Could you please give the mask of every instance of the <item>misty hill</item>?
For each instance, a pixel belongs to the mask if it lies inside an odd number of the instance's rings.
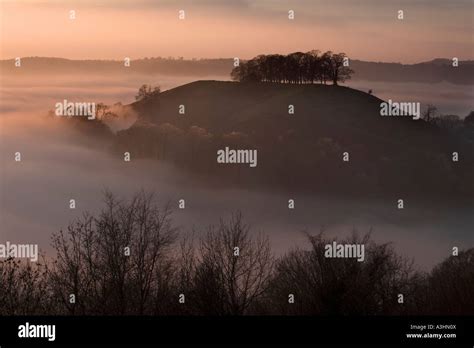
[[[449,193],[461,196],[474,193],[472,182],[474,171],[474,149],[472,143],[456,138],[421,120],[413,121],[411,117],[380,117],[380,99],[361,91],[339,86],[197,81],[167,91],[131,105],[140,117],[131,128],[118,133],[114,151],[131,151],[135,157],[148,157],[171,162],[209,183],[294,191],[376,195],[433,195]],[[217,164],[216,151],[227,147],[235,149],[258,149],[258,167],[252,168],[243,164]],[[459,152],[462,161],[454,164],[451,160],[453,150]],[[289,116],[287,107],[294,104],[295,114]],[[343,152],[349,152],[350,162],[343,162]],[[178,114],[180,104],[185,107],[185,115]]]
[[[4,74],[28,75],[36,74],[110,74],[123,73],[125,69],[130,72],[140,74],[147,74],[185,76],[209,76],[213,75],[228,76],[233,68],[233,59],[226,58],[218,59],[195,59],[191,60],[168,58],[149,58],[132,60],[130,67],[124,68],[124,61],[110,60],[72,60],[60,58],[34,57],[26,57],[21,60],[21,69],[15,67],[15,61],[12,59],[0,61],[0,71]],[[433,83],[447,81],[456,84],[474,84],[474,61],[460,61],[458,67],[454,68],[450,59],[436,59],[431,61],[417,64],[384,63],[378,62],[369,62],[358,60],[351,60],[351,67],[355,72],[352,78],[356,80],[388,81],[395,82],[414,82]]]

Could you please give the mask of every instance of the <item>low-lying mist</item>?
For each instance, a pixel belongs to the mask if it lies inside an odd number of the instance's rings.
[[[448,211],[409,202],[403,213],[396,209],[395,198],[393,202],[367,200],[363,196],[356,200],[346,200],[329,197],[299,195],[290,197],[280,194],[240,190],[204,189],[190,175],[161,162],[132,158],[131,162],[125,162],[122,157],[115,157],[105,150],[107,145],[100,140],[76,132],[53,119],[45,117],[49,110],[54,110],[54,104],[63,100],[128,104],[132,102],[139,86],[143,84],[160,85],[163,90],[195,80],[192,76],[174,79],[154,76],[129,76],[124,77],[96,76],[92,79],[66,76],[47,79],[16,79],[11,76],[2,80],[0,92],[2,96],[1,115],[1,160],[0,239],[18,243],[37,243],[45,253],[51,252],[50,239],[52,233],[65,228],[85,211],[95,212],[102,208],[103,191],[107,189],[125,200],[138,190],[154,191],[162,204],[170,202],[174,212],[172,216],[174,223],[183,235],[195,229],[196,233],[204,233],[208,224],[216,224],[220,217],[226,217],[239,209],[254,231],[269,235],[274,250],[282,253],[306,242],[303,231],[316,233],[323,229],[330,235],[349,235],[355,228],[361,235],[371,230],[375,241],[392,242],[402,255],[413,257],[419,266],[427,268],[448,257],[454,245],[461,249],[474,246],[474,217],[468,207],[464,210]],[[178,209],[178,199],[186,199],[186,209]],[[296,201],[295,210],[289,210],[287,205],[290,198]],[[21,152],[21,162],[14,162],[14,152]],[[76,199],[76,209],[69,209],[69,199]],[[439,97],[433,93],[432,98],[435,105]],[[465,96],[472,99],[472,88]],[[375,93],[383,88],[379,85],[373,89]],[[461,112],[469,107],[459,106]]]

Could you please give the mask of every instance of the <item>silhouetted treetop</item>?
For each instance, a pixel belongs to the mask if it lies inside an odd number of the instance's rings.
[[[296,52],[286,55],[273,54],[271,55],[260,55],[234,68],[231,73],[231,79],[238,81],[254,81],[284,83],[301,84],[309,84],[320,83],[325,84],[329,81],[336,85],[340,82],[344,82],[350,78],[353,71],[348,67],[349,61],[345,53],[340,53],[336,54],[328,51],[320,55],[320,51],[315,50],[306,53],[300,52]]]
[[[104,197],[104,208],[94,213],[85,213],[52,237],[52,246],[56,254],[35,263],[10,257],[0,261],[0,315],[256,315],[399,315],[414,314],[471,315],[474,311],[474,248],[460,250],[458,256],[450,256],[427,273],[418,271],[413,267],[413,261],[398,254],[392,244],[374,242],[369,233],[361,236],[354,230],[351,236],[342,239],[330,237],[322,231],[317,234],[306,234],[308,244],[278,256],[272,251],[269,236],[253,231],[238,211],[228,219],[221,219],[217,225],[197,226],[192,234],[187,233],[177,247],[179,233],[173,222],[171,209],[168,204],[160,208],[153,194],[140,191],[127,200],[122,200],[106,190]],[[326,248],[334,242],[344,245],[364,245],[363,261],[350,257],[327,257]],[[399,302],[399,294],[404,295],[404,303]]]
[[[151,85],[144,84],[139,88],[138,93],[134,98],[138,101],[150,98],[151,97],[157,95],[161,92],[161,90],[159,86],[152,87]]]

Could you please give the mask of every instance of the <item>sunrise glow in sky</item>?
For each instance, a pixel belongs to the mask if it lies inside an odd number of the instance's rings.
[[[198,1],[182,0],[157,0],[86,0],[68,1],[46,0],[0,0],[1,46],[0,59],[31,56],[61,57],[75,59],[113,59],[153,57],[160,56],[164,57],[205,58],[233,57],[250,58],[262,53],[285,53],[315,49],[344,52],[355,59],[393,62],[412,63],[439,58],[473,59],[474,0],[401,0],[397,1],[367,0],[205,0]],[[177,15],[180,10],[185,10],[186,20],[180,20]],[[288,20],[288,10],[295,11],[295,20]],[[399,9],[404,11],[404,20],[397,19]],[[74,20],[69,19],[71,9],[75,11],[76,16]]]

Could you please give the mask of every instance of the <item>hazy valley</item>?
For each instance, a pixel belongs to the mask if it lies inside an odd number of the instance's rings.
[[[248,174],[251,185],[236,185],[236,173],[232,170],[222,175],[232,180],[220,182],[211,180],[197,170],[189,170],[178,163],[157,160],[138,147],[134,138],[132,164],[122,162],[124,141],[141,127],[142,121],[156,126],[163,122],[186,128],[195,125],[217,135],[228,134],[235,130],[247,133],[254,127],[258,132],[250,139],[257,142],[262,133],[271,134],[271,143],[265,144],[270,154],[260,156],[260,166],[264,169],[273,150],[283,170],[288,169],[283,159],[297,160],[290,151],[287,155],[278,145],[278,133],[289,124],[295,126],[299,136],[284,135],[294,143],[309,147],[315,138],[312,134],[322,137],[326,132],[342,146],[351,146],[347,137],[352,131],[346,127],[353,126],[359,137],[357,141],[369,143],[390,136],[382,120],[370,121],[370,115],[361,112],[357,120],[345,114],[351,107],[324,103],[325,98],[331,95],[330,86],[321,94],[311,91],[319,86],[296,88],[294,95],[295,104],[306,103],[303,109],[298,108],[290,120],[286,109],[293,92],[285,92],[283,86],[260,91],[241,91],[249,107],[237,109],[230,99],[220,104],[210,98],[214,95],[213,86],[223,86],[221,97],[236,98],[225,92],[227,83],[198,82],[184,85],[200,78],[195,76],[180,77],[131,75],[127,78],[96,75],[93,79],[58,75],[50,78],[28,77],[2,79],[2,130],[2,236],[9,240],[37,242],[41,249],[48,251],[51,233],[65,227],[85,210],[94,211],[101,207],[102,191],[106,188],[125,198],[142,188],[155,191],[163,203],[170,201],[174,209],[174,219],[185,235],[194,227],[210,224],[240,209],[254,228],[268,233],[276,250],[283,252],[306,242],[302,230],[317,231],[324,227],[330,235],[346,236],[355,228],[363,233],[371,229],[375,240],[394,242],[397,249],[423,267],[429,267],[443,258],[447,252],[446,245],[456,244],[467,247],[474,243],[471,231],[474,221],[469,207],[458,207],[450,201],[451,209],[411,199],[402,213],[396,209],[396,196],[379,198],[352,192],[349,198],[340,198],[346,188],[341,187],[337,197],[330,193],[304,193],[303,187],[291,193],[302,182],[291,178],[303,173],[286,173],[289,181],[269,183],[264,174],[257,182],[249,168],[242,168],[243,177]],[[140,102],[132,107],[137,111],[122,127],[128,127],[141,117],[135,126],[116,135],[105,128],[98,133],[107,135],[105,141],[92,132],[79,132],[47,118],[47,110],[54,110],[54,104],[64,99],[103,102],[109,105],[120,102],[124,105],[132,103],[138,87],[143,83],[160,85],[164,90],[183,85],[177,89],[162,93],[162,101],[148,106]],[[341,93],[348,93],[355,100],[364,101],[368,110],[375,110],[381,97],[374,89],[374,96],[340,87]],[[415,144],[404,141],[393,142],[393,152],[401,148],[409,154]],[[324,174],[326,169],[315,167],[313,172],[302,170],[308,181]],[[187,114],[180,120],[176,105],[182,98],[186,98]],[[24,156],[21,164],[12,162],[12,154],[20,150]],[[467,95],[462,109],[469,110],[470,86],[465,86]],[[67,203],[72,196],[78,201],[76,210],[70,210]],[[346,120],[340,124],[327,115],[334,112]],[[202,154],[215,163],[215,148]],[[177,209],[177,200],[186,198],[186,210]],[[428,147],[433,144],[429,137],[415,146]],[[296,209],[288,211],[289,196],[296,201]],[[381,136],[363,130],[367,127],[376,127]],[[270,189],[255,189],[261,182]],[[438,93],[433,93],[431,99],[436,103]],[[223,117],[232,118],[232,122],[224,122]],[[388,84],[384,93],[391,94]],[[146,137],[138,136],[139,141],[146,141]],[[267,168],[268,173],[275,173],[275,169]],[[327,180],[336,180],[326,173]],[[270,117],[280,120],[274,124]],[[316,129],[308,129],[315,122]],[[293,149],[301,154],[301,147]],[[209,75],[208,79],[220,79]]]

